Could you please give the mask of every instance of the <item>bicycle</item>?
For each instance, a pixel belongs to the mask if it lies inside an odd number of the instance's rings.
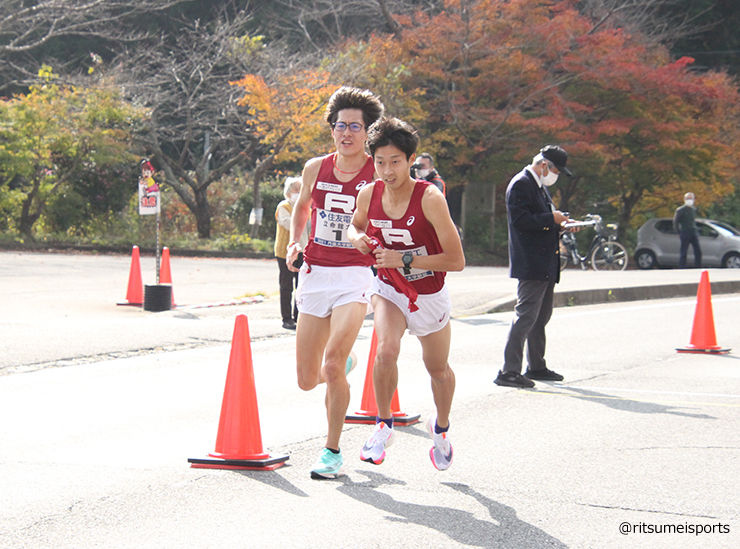
[[[604,225],[601,216],[594,214],[586,214],[584,220],[570,226],[594,226],[596,232],[585,256],[581,256],[579,252],[575,234],[571,232],[564,232],[560,238],[560,271],[564,269],[570,260],[575,265],[581,265],[582,269],[586,270],[589,264],[593,270],[626,270],[628,263],[628,254],[626,248],[616,240],[617,224]]]

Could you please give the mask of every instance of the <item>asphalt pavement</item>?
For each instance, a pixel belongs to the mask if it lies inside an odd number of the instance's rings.
[[[0,252],[0,548],[276,547],[407,548],[505,547],[510,548],[739,547],[740,368],[735,354],[740,347],[739,271],[709,270],[717,339],[730,353],[716,356],[676,353],[690,340],[700,273],[694,270],[598,272],[567,269],[557,289],[559,305],[548,328],[548,360],[567,379],[561,384],[538,383],[534,391],[500,388],[491,383],[500,364],[517,285],[503,268],[471,267],[448,276],[454,306],[451,362],[458,378],[450,432],[457,457],[450,471],[437,472],[428,460],[430,441],[421,424],[401,428],[384,464],[377,468],[356,458],[372,427],[347,424],[342,440],[347,475],[335,481],[312,481],[307,474],[325,438],[324,391],[300,392],[295,383],[294,334],[280,327],[275,261],[171,258],[175,309],[157,313],[123,305],[131,257]],[[191,469],[187,460],[214,452],[236,315],[246,315],[262,445],[267,453],[289,455],[286,465],[274,471],[234,471]],[[401,410],[426,417],[434,408],[418,345],[411,336],[403,340],[399,389]],[[360,409],[372,333],[372,318],[367,319],[354,346],[361,363],[348,379],[352,387],[351,413]],[[141,257],[144,283],[153,284],[153,257]]]
[[[290,335],[280,326],[277,267],[275,260],[188,258],[173,256],[171,262],[175,308],[170,311],[155,313],[117,303],[126,303],[131,256],[51,253],[0,252],[0,331],[0,373],[27,371],[58,365],[125,357],[136,354],[223,344],[230,342],[234,316],[248,314],[252,337],[256,340]],[[556,289],[556,307],[686,296],[695,296],[700,279],[699,270],[674,270],[599,272],[566,268]],[[460,273],[449,273],[447,279],[453,305],[453,317],[458,318],[486,313],[512,311],[516,300],[516,280],[510,279],[506,268],[468,266]],[[740,292],[740,270],[710,269],[709,273],[713,294]],[[155,258],[141,255],[140,264],[144,286],[156,284]]]

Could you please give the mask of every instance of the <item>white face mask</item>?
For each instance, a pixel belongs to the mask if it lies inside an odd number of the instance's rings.
[[[548,187],[552,185],[556,182],[558,178],[558,174],[555,173],[551,171],[550,170],[547,176],[541,176],[540,179],[543,185]]]
[[[685,199],[685,204],[688,206],[693,206],[694,204],[694,199]]]
[[[299,196],[299,193],[291,193],[288,198],[289,203],[292,205],[293,205],[296,203]]]
[[[416,176],[419,178],[424,178],[428,176],[431,172],[431,169],[420,169],[416,170]]]

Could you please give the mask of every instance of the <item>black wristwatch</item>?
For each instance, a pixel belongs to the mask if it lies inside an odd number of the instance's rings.
[[[411,272],[410,266],[413,260],[414,256],[411,252],[407,252],[402,255],[402,259],[404,267],[404,273],[408,275],[408,274],[412,273]]]

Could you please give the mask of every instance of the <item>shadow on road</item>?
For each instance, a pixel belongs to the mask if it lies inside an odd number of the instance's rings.
[[[518,518],[515,510],[488,498],[466,485],[457,483],[441,483],[446,486],[477,501],[486,509],[491,519],[490,521],[476,518],[473,513],[449,507],[422,505],[401,502],[375,489],[383,486],[402,485],[406,483],[369,471],[357,471],[367,477],[367,481],[355,482],[346,477],[338,490],[355,500],[390,514],[386,519],[390,521],[415,524],[437,531],[458,543],[468,546],[505,548],[542,547],[564,548],[568,546],[540,529]]]
[[[716,417],[701,413],[690,413],[681,410],[688,408],[685,406],[674,406],[653,402],[637,400],[609,395],[590,390],[576,388],[563,386],[555,386],[559,389],[564,389],[569,392],[553,392],[549,393],[585,400],[594,401],[616,410],[645,414],[668,414],[698,419],[716,419]],[[547,391],[539,391],[545,393]]]

